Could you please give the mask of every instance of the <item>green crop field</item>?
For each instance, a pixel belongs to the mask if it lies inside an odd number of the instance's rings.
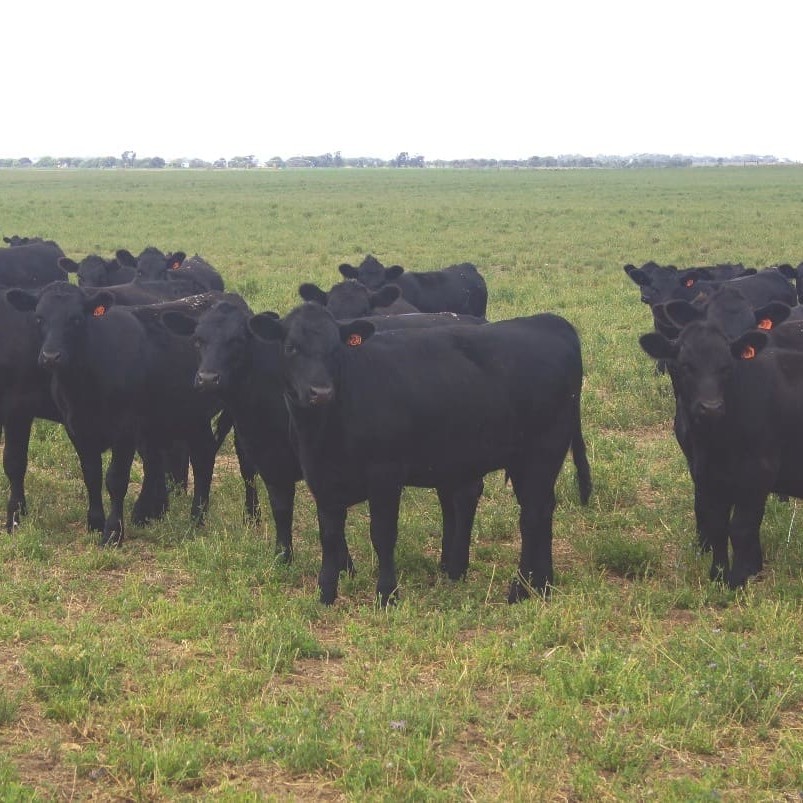
[[[30,514],[13,534],[0,534],[0,799],[5,800],[551,800],[799,800],[803,787],[803,529],[795,501],[770,500],[762,531],[766,570],[739,593],[708,582],[709,559],[696,551],[690,479],[670,428],[674,405],[670,386],[637,345],[652,319],[622,265],[650,260],[684,266],[736,261],[756,267],[803,260],[803,169],[782,167],[612,171],[303,170],[297,171],[0,171],[0,233],[53,237],[72,258],[149,246],[203,255],[257,311],[292,309],[300,282],[336,283],[338,264],[374,256],[419,271],[472,260],[487,279],[491,320],[544,311],[561,313],[581,332],[585,365],[583,415],[595,489],[589,505],[580,507],[570,460],[558,480],[554,551],[556,576],[553,596],[508,607],[505,594],[518,560],[517,506],[501,475],[490,475],[479,506],[467,581],[453,584],[438,573],[440,514],[434,492],[408,488],[403,497],[397,553],[401,602],[388,610],[375,605],[376,568],[363,504],[350,510],[346,533],[358,574],[341,580],[337,604],[326,609],[317,602],[316,579],[320,556],[314,508],[303,486],[297,496],[294,564],[277,564],[264,487],[262,525],[243,524],[243,491],[230,442],[218,458],[208,523],[197,532],[190,524],[189,499],[176,493],[165,521],[146,528],[129,527],[122,548],[101,550],[85,529],[85,496],[75,455],[60,425],[35,423],[27,482]]]

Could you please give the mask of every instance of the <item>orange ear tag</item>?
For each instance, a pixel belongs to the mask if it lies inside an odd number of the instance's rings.
[[[360,346],[362,342],[362,338],[359,334],[353,333],[348,337],[347,342],[348,345],[353,347]]]
[[[756,356],[756,352],[754,347],[748,344],[743,350],[741,354],[741,358],[747,360],[752,359]]]
[[[685,287],[689,288],[693,286],[695,282],[696,281],[692,278],[687,278],[683,283]]]
[[[93,317],[102,317],[106,312],[106,307],[102,305],[98,305],[93,311]]]
[[[764,330],[769,330],[773,328],[773,323],[771,319],[767,319],[765,318],[758,322],[757,328]]]
[[[170,270],[175,270],[179,268],[181,264],[181,263],[177,261],[173,263],[172,263],[170,267]]]

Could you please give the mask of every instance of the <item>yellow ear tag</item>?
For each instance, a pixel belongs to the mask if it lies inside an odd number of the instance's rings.
[[[106,307],[103,305],[98,305],[93,311],[93,317],[102,317],[106,312]]]
[[[348,337],[347,344],[354,347],[356,346],[360,346],[362,342],[362,338],[359,334],[353,333]]]

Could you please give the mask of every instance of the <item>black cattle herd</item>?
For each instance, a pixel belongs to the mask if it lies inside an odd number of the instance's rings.
[[[271,312],[254,313],[240,295],[225,291],[221,275],[201,257],[146,248],[137,258],[122,248],[110,260],[94,255],[73,262],[53,241],[13,236],[0,252],[0,421],[4,439],[3,466],[10,485],[5,526],[11,533],[27,510],[24,485],[32,420],[40,417],[62,423],[76,451],[88,497],[87,525],[106,546],[122,543],[125,526],[124,504],[135,454],[142,459],[143,482],[130,516],[138,526],[160,518],[168,508],[170,482],[186,487],[192,465],[192,517],[200,525],[208,507],[216,453],[231,430],[244,486],[246,516],[260,517],[256,475],[267,487],[280,560],[291,561],[295,484],[304,479],[316,503],[322,556],[318,585],[323,603],[335,602],[340,571],[354,571],[345,535],[346,510],[356,503],[368,501],[371,539],[378,561],[377,596],[384,605],[398,594],[394,556],[403,486],[436,488],[442,515],[441,569],[453,580],[466,577],[473,520],[486,473],[503,469],[520,507],[521,559],[507,598],[511,603],[548,590],[553,582],[552,529],[557,475],[571,450],[582,503],[590,498],[591,478],[581,424],[582,358],[578,334],[564,318],[548,313],[494,322],[486,321],[487,287],[471,262],[419,273],[384,265],[369,254],[359,266],[340,265],[341,280],[326,291],[308,282],[298,288],[302,302],[283,317]],[[803,316],[799,314],[803,267],[782,266],[758,271],[733,264],[683,269],[649,263],[624,269],[652,310],[655,330],[640,337],[641,346],[670,377],[676,400],[674,429],[694,483],[694,507],[700,546],[713,552],[711,577],[737,587],[763,568],[759,531],[768,494],[803,497]],[[102,492],[102,454],[112,452],[105,479],[110,508],[106,513]]]

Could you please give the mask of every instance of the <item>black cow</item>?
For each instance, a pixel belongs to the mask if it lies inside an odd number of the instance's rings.
[[[94,293],[65,282],[50,285],[38,296],[15,288],[6,293],[7,300],[20,311],[33,312],[40,330],[39,364],[53,373],[51,387],[56,405],[77,451],[89,497],[88,527],[104,531],[101,544],[119,544],[124,537],[123,506],[135,449],[142,455],[145,476],[137,516],[143,520],[160,516],[167,505],[162,450],[176,439],[187,441],[194,478],[192,516],[200,522],[207,506],[217,444],[209,420],[220,409],[207,398],[202,399],[191,388],[196,365],[194,351],[185,338],[177,338],[161,325],[161,311],[150,307],[124,307],[115,303],[115,295],[104,288]],[[113,452],[105,480],[112,506],[108,518],[103,514],[101,453],[110,448]],[[217,298],[211,295],[172,303],[197,311]]]
[[[35,418],[62,421],[50,391],[50,374],[38,364],[40,339],[32,311],[23,312],[8,303],[5,294],[0,294],[0,421],[5,431],[3,465],[10,489],[6,512],[6,528],[10,531],[27,509],[24,487],[31,427]],[[167,298],[180,297],[188,292],[169,295],[177,292],[177,285],[157,282],[107,288],[118,305],[152,304]],[[168,472],[174,484],[187,488],[188,471],[186,450],[175,446],[167,450]],[[148,509],[147,504],[138,502],[134,508],[134,523],[143,523],[152,514],[138,513]]]
[[[56,246],[45,243],[31,243],[0,248],[0,285],[6,287],[40,288],[53,281],[62,281],[67,279],[67,274],[59,264],[59,260],[63,255],[61,249]]]
[[[3,241],[9,245],[14,247],[19,246],[33,244],[46,244],[58,250],[63,254],[63,252],[58,244],[52,240],[46,240],[40,237],[31,237],[15,235],[4,236]]]
[[[132,281],[136,275],[136,269],[130,265],[122,265],[116,258],[106,259],[97,255],[89,255],[78,262],[67,257],[60,258],[59,265],[66,271],[77,275],[78,285],[84,287],[106,287],[124,284]]]
[[[307,302],[280,321],[262,313],[248,323],[256,335],[281,344],[285,390],[305,478],[317,504],[323,556],[319,582],[322,602],[330,605],[336,597],[339,567],[337,561],[343,510],[368,495],[371,539],[379,561],[378,599],[385,605],[396,593],[394,554],[402,485],[464,489],[491,470],[506,469],[521,507],[522,547],[518,574],[507,597],[511,603],[528,596],[531,587],[543,593],[552,582],[552,519],[555,503],[554,484],[568,450],[572,447],[583,501],[590,492],[590,475],[580,423],[582,368],[579,339],[571,324],[556,315],[546,314],[474,327],[448,326],[432,331],[405,330],[376,335],[374,326],[363,319],[339,325],[325,308]],[[468,559],[468,542],[459,538],[447,560],[450,576],[464,574]]]
[[[195,288],[195,293],[224,290],[224,282],[219,272],[197,254],[189,258],[182,252],[164,254],[157,248],[150,246],[143,250],[139,256],[135,258],[126,250],[118,250],[115,257],[121,264],[134,267],[137,281],[156,281],[175,280],[185,283],[192,283]]]
[[[137,278],[147,280],[163,280],[167,272],[179,268],[187,255],[183,252],[169,253],[165,254],[153,246],[148,246],[136,257],[126,249],[120,249],[116,251],[115,257],[120,264],[134,269]]]
[[[423,272],[406,272],[403,267],[397,265],[386,268],[373,256],[368,255],[358,268],[346,263],[338,267],[345,279],[355,279],[375,291],[389,282],[400,286],[403,298],[423,313],[448,312],[484,317],[487,309],[487,287],[483,277],[472,263],[455,264],[439,270]]]
[[[726,285],[737,289],[749,304],[756,308],[777,301],[792,306],[797,305],[797,295],[793,283],[794,271],[789,265],[766,268],[753,274],[724,280],[696,280],[694,271],[687,277],[686,282],[675,288],[666,300],[683,300],[703,302],[714,294],[717,289]]]
[[[200,391],[217,393],[234,419],[236,443],[247,462],[252,461],[267,488],[276,531],[276,550],[287,562],[292,559],[292,525],[295,485],[302,477],[302,470],[290,438],[290,422],[284,398],[280,369],[280,350],[278,344],[266,343],[252,335],[247,323],[253,316],[245,301],[231,293],[207,311],[197,320],[175,312],[165,313],[163,323],[176,333],[193,337],[199,353],[199,364],[194,383]],[[467,528],[469,532],[481,486],[474,486],[470,510],[466,509],[465,495],[456,499],[445,491],[440,495],[444,522],[442,567],[457,528]],[[464,325],[479,325],[481,320],[445,314],[432,315],[404,315],[388,319],[370,318],[378,329],[405,328],[430,328],[458,323]],[[251,516],[257,515],[257,498],[246,482],[246,513]],[[338,561],[340,569],[353,568],[343,534]]]
[[[327,293],[313,283],[305,283],[299,286],[299,295],[306,301],[314,302],[328,308],[336,319],[343,320],[374,315],[397,315],[421,312],[417,308],[401,297],[401,289],[396,285],[388,284],[375,291],[355,279],[348,279],[334,285]]]
[[[688,444],[687,457],[695,491],[694,504],[696,523],[701,545],[712,550],[711,579],[722,578],[733,588],[741,585],[764,565],[759,534],[767,497],[771,492],[786,496],[803,497],[803,368],[803,321],[786,322],[768,331],[753,328],[734,338],[719,323],[698,318],[683,325],[676,340],[669,340],[656,331],[640,337],[641,346],[650,356],[668,361],[671,367],[678,406]],[[733,562],[729,565],[728,542],[733,547]]]
[[[624,265],[624,270],[630,279],[640,287],[642,302],[652,307],[676,297],[673,293],[679,288],[689,289],[704,281],[721,281],[757,273],[756,268],[746,268],[741,264],[724,263],[712,266],[694,267],[679,269],[673,265],[663,266],[651,261],[638,268],[631,264]]]
[[[6,529],[10,532],[27,510],[24,482],[27,469],[29,441],[33,421],[36,417],[60,422],[60,416],[49,390],[50,377],[37,363],[39,347],[39,333],[32,313],[19,311],[7,302],[4,294],[0,294],[0,422],[4,430],[3,468],[9,482],[9,493],[6,509]]]

